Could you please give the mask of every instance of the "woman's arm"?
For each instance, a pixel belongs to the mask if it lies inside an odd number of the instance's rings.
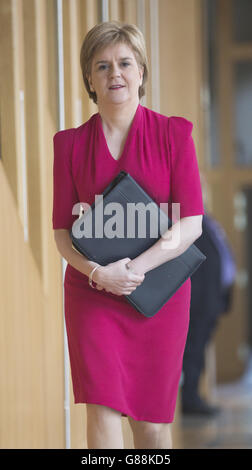
[[[98,263],[89,260],[83,255],[74,250],[72,246],[72,242],[68,230],[63,229],[54,230],[54,236],[58,251],[67,262],[76,269],[87,276],[97,264],[100,267],[93,273],[93,280],[98,284],[99,290],[102,288],[117,295],[130,294],[139,285],[144,281],[144,273],[137,273],[130,270],[126,269],[126,265],[130,260],[130,258],[125,258],[113,263],[103,266]]]
[[[78,252],[72,248],[72,241],[69,234],[68,230],[64,229],[54,229],[54,237],[58,251],[67,262],[72,266],[83,274],[88,276],[94,267],[99,264],[95,262],[89,260],[83,255]],[[97,270],[93,273],[96,274]]]
[[[180,255],[198,238],[199,238],[202,232],[202,215],[198,215],[196,216],[184,217],[174,224],[170,229],[165,232],[161,238],[148,249],[126,264],[133,270],[139,273],[145,273],[166,262]],[[174,239],[178,241],[178,243],[174,243]]]

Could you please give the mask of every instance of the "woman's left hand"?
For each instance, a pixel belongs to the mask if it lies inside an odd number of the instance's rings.
[[[97,284],[96,285],[96,289],[99,290],[103,290],[103,287],[101,285]],[[106,290],[106,289],[105,288],[105,290]]]
[[[133,263],[132,260],[128,262],[126,266],[128,269],[134,272],[136,268],[136,266],[134,266],[134,261],[133,259]],[[96,289],[100,291],[105,290],[106,292],[110,292],[110,291],[100,285],[101,284],[96,283]],[[137,274],[144,274],[144,272],[143,271],[139,272],[140,270],[138,265],[137,267],[137,272],[138,270]]]

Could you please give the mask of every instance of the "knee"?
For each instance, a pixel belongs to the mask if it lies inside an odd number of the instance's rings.
[[[143,436],[154,436],[152,437],[158,436],[164,432],[168,426],[167,423],[162,423],[142,422],[136,422],[132,424],[132,430],[136,432],[137,434],[141,434]]]
[[[121,419],[121,412],[118,411],[103,405],[91,404],[86,404],[87,414],[87,418],[94,423],[99,423],[105,425],[112,421],[116,420]]]
[[[165,423],[153,423],[147,422],[146,424],[145,422],[142,428],[142,431],[144,435],[148,435],[157,436],[161,434],[165,429],[166,428]]]

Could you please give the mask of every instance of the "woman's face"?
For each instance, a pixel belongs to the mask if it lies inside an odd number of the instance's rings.
[[[142,83],[143,71],[143,67],[140,67],[137,62],[134,54],[131,48],[126,43],[117,43],[101,50],[96,53],[93,58],[91,68],[91,74],[88,78],[91,91],[95,91],[97,96],[97,104],[118,104],[138,100],[138,91],[139,87]]]

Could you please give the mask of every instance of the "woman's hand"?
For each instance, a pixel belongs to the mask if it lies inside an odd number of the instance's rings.
[[[128,295],[132,293],[143,281],[146,275],[142,274],[138,274],[126,268],[126,264],[130,262],[130,258],[125,258],[109,264],[108,265],[99,267],[94,273],[93,280],[97,285],[97,290],[103,290],[103,289],[116,295]]]

